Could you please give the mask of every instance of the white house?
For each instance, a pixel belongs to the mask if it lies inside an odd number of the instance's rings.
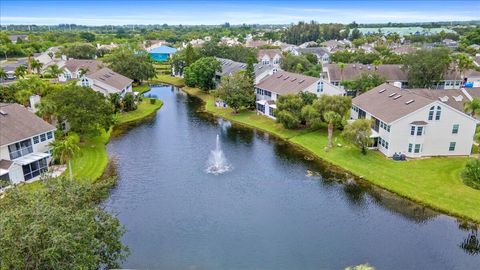
[[[44,52],[43,52],[33,58],[42,64],[42,68],[41,70],[42,74],[47,70],[49,66],[56,65],[60,68],[62,68],[65,64],[66,60],[66,56],[56,57],[57,53],[60,51],[60,47],[50,47]]]
[[[259,49],[257,55],[257,62],[263,65],[273,65],[277,67],[280,65],[280,61],[282,57],[282,51],[279,49]]]
[[[238,72],[246,69],[247,65],[246,63],[238,62],[228,59],[220,58],[216,58],[220,63],[221,67],[221,71],[215,73],[215,80],[218,86],[219,85],[223,76],[231,76]],[[276,72],[280,69],[272,64],[266,65],[259,63],[254,65],[255,83],[259,83],[263,78]]]
[[[94,72],[90,72],[81,77],[77,83],[77,85],[88,87],[92,88],[94,91],[99,92],[107,96],[110,94],[117,93],[123,96],[127,93],[132,91],[132,86],[133,80],[111,70],[111,69],[104,67]]]
[[[62,69],[63,73],[58,76],[60,82],[64,82],[68,81],[72,79],[79,79],[82,73],[89,72],[94,72],[103,67],[103,63],[99,61],[95,60],[73,59],[68,59],[65,63]]]
[[[429,89],[402,89],[386,83],[352,99],[351,119],[373,119],[372,128],[373,147],[377,149],[388,157],[392,156],[396,153],[404,154],[408,157],[443,156],[458,156],[470,154],[476,127],[479,122],[463,112],[463,105],[470,99],[465,90],[445,90],[441,91]],[[479,92],[480,88],[474,91]]]
[[[48,165],[51,159],[51,148],[49,145],[54,139],[54,135],[55,127],[46,122],[19,104],[13,103],[0,103],[0,125],[1,129],[0,136],[0,179],[9,181],[14,184],[29,180],[35,180],[44,172],[48,171]]]
[[[317,96],[324,95],[346,95],[344,90],[334,86],[320,78],[308,76],[300,74],[283,71],[279,71],[266,77],[255,85],[256,97],[256,104],[257,112],[265,115],[271,118],[275,118],[276,101],[280,95],[297,94],[301,92],[308,92],[316,94]]]
[[[295,51],[296,51],[295,55],[303,54],[307,54],[309,53],[314,54],[317,58],[318,62],[323,63],[321,64],[326,64],[330,62],[330,53],[328,49],[324,47],[309,47],[305,48],[296,48]]]

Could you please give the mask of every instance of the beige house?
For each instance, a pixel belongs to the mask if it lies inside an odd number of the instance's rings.
[[[72,79],[79,79],[83,73],[94,72],[98,70],[105,65],[101,62],[96,60],[84,59],[69,59],[64,64],[62,69],[63,73],[58,76],[60,82],[64,82],[68,81]]]

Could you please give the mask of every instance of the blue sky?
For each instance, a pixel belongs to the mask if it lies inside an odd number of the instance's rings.
[[[199,24],[220,24],[226,22],[233,24],[251,23],[268,24],[284,24],[301,21],[315,20],[319,22],[331,22],[348,23],[354,20],[363,23],[388,22],[415,22],[438,21],[467,20],[480,20],[480,1],[346,1],[315,1],[295,0],[285,1],[281,0],[271,1],[262,0],[252,1],[190,1],[186,0],[154,1],[135,0],[131,1],[120,1],[84,0],[68,1],[48,0],[44,1],[0,0],[0,24],[50,24],[71,23],[87,25],[166,24],[182,24],[186,25]]]

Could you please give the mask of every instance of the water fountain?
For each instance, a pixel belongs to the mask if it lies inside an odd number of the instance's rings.
[[[219,135],[217,133],[216,141],[216,145],[215,149],[211,151],[208,161],[208,166],[206,172],[212,174],[216,175],[224,173],[230,171],[232,168],[225,157],[223,152],[221,148]]]

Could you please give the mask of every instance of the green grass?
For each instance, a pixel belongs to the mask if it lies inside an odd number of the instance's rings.
[[[480,191],[470,188],[462,183],[460,173],[469,158],[465,157],[444,157],[417,159],[402,162],[394,161],[375,151],[369,151],[367,155],[362,155],[356,147],[344,143],[337,131],[334,135],[334,148],[326,152],[327,138],[327,130],[288,130],[269,118],[257,115],[253,112],[243,112],[233,115],[231,109],[215,107],[213,97],[200,89],[184,87],[183,91],[200,98],[205,102],[206,111],[229,120],[265,131],[287,140],[296,145],[312,153],[323,160],[341,168],[378,186],[415,201],[452,215],[480,222]],[[176,85],[181,86],[182,82],[176,81]],[[164,83],[171,83],[169,77]]]
[[[150,88],[151,88],[149,84],[145,83],[144,83],[140,85],[134,85],[133,87],[133,91],[135,92],[139,92],[139,94],[142,94],[150,90]]]
[[[139,103],[137,109],[134,111],[122,113],[118,114],[116,120],[116,125],[120,125],[140,120],[151,115],[156,112],[156,111],[162,107],[163,103],[161,100],[156,100],[156,104],[151,104],[149,98],[143,98],[143,102]]]

